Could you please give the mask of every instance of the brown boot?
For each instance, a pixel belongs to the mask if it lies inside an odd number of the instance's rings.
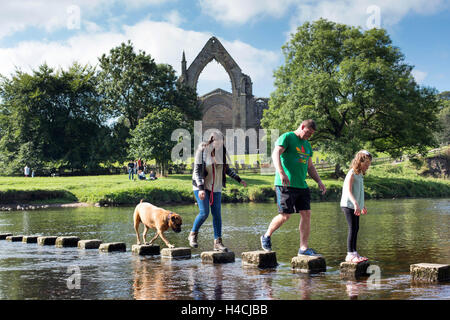
[[[196,248],[198,247],[197,238],[198,240],[198,232],[190,232],[189,237],[188,236],[189,243],[191,247]]]
[[[228,248],[225,247],[222,242],[222,238],[219,238],[214,240],[214,251],[228,252]]]

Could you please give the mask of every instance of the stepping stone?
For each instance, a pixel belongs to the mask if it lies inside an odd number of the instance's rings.
[[[38,237],[40,236],[23,236],[22,242],[27,243],[37,243],[38,241]]]
[[[58,236],[39,236],[37,240],[39,245],[55,245],[57,237]]]
[[[191,249],[187,247],[182,247],[178,248],[163,248],[161,251],[161,257],[170,258],[183,258],[187,259],[191,258]]]
[[[112,243],[104,243],[100,244],[99,249],[99,251],[104,252],[117,252],[115,251],[121,252],[125,252],[126,250],[126,244],[123,242],[114,242]]]
[[[276,252],[274,251],[267,252],[262,250],[257,250],[259,251],[242,252],[242,263],[245,265],[251,265],[255,266],[259,268],[274,268],[278,265],[276,257]]]
[[[11,233],[2,233],[4,234],[0,234],[0,240],[6,240],[6,237],[14,235]]]
[[[100,245],[104,242],[102,241],[97,239],[93,239],[91,240],[82,240],[78,241],[78,245],[77,245],[79,249],[99,249]]]
[[[346,262],[342,262],[340,265],[340,275],[342,279],[356,279],[362,277],[363,277],[371,275],[367,273],[367,270],[370,265],[369,261],[365,261],[358,263]]]
[[[63,237],[58,237],[55,242],[55,246],[60,248],[65,247],[77,247],[78,243],[79,240],[80,242],[80,238],[75,236],[61,236]]]
[[[416,264],[410,265],[410,273],[413,281],[433,282],[437,282],[450,281],[450,265],[444,264],[418,263],[420,264]]]
[[[16,242],[22,242],[23,236],[21,235],[16,236],[10,235],[11,236],[7,236],[6,239],[7,241]]]
[[[292,258],[291,263],[293,269],[302,273],[314,273],[325,272],[326,270],[326,263],[325,259],[321,256],[298,255]]]
[[[160,246],[158,245],[141,245],[135,244],[133,245],[132,246],[132,253],[139,255],[159,255],[160,253]]]
[[[211,251],[201,252],[201,258],[203,263],[211,263],[215,264],[224,263],[228,263],[235,262],[235,256],[234,252],[227,252]]]

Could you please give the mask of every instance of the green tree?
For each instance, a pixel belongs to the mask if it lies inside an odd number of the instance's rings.
[[[304,23],[283,47],[285,62],[275,73],[275,83],[276,89],[271,95],[268,108],[264,113],[262,124],[264,128],[277,128],[282,131],[295,130],[304,119],[312,118],[317,122],[318,130],[310,141],[322,151],[328,154],[336,165],[336,174],[342,174],[341,167],[351,159],[355,152],[362,148],[368,148],[373,151],[386,152],[395,157],[405,152],[425,152],[426,148],[437,143],[432,133],[438,128],[437,113],[439,108],[435,89],[418,86],[411,73],[413,67],[406,64],[400,49],[392,45],[391,39],[384,29],[371,29],[364,32],[357,28],[321,19],[312,23]]]
[[[70,168],[83,169],[95,167],[106,154],[101,154],[102,142],[99,133],[109,130],[102,124],[105,120],[105,114],[101,109],[100,100],[96,90],[97,80],[94,69],[89,66],[82,66],[75,63],[67,70],[60,70],[56,72],[44,64],[30,74],[17,71],[10,78],[2,77],[0,83],[0,165],[5,173],[10,174],[19,172],[27,162],[40,169],[44,166],[65,166]]]
[[[438,94],[438,96],[439,98],[443,100],[450,101],[450,91],[444,91]]]
[[[442,144],[450,144],[450,91],[444,91],[437,96],[440,98],[441,108],[439,115],[439,119],[441,126],[442,130],[438,130],[436,133],[437,140]]]
[[[127,121],[130,129],[134,129],[142,118],[156,110],[167,108],[176,110],[184,114],[187,118],[196,119],[199,113],[196,94],[188,88],[177,87],[177,79],[174,69],[168,64],[157,64],[151,56],[140,50],[136,53],[131,42],[127,42],[110,50],[109,55],[103,54],[99,60],[101,69],[99,73],[100,80],[99,91],[102,95],[104,104],[112,116],[123,116]]]
[[[129,156],[133,158],[142,158],[146,160],[155,159],[157,164],[160,168],[161,174],[165,175],[166,170],[171,159],[171,151],[178,142],[171,140],[172,132],[177,129],[185,129],[189,130],[191,126],[182,113],[168,109],[163,109],[155,111],[139,121],[139,123],[135,129],[131,131],[130,146]]]

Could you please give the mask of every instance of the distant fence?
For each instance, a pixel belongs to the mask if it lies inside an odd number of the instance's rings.
[[[35,171],[36,176],[71,176],[94,175],[107,175],[128,174],[128,170],[127,166],[118,167],[100,168],[91,171],[79,169],[61,168],[57,169],[53,168],[41,168]],[[273,166],[269,163],[262,163],[256,162],[251,165],[243,162],[239,163],[236,161],[229,165],[239,173],[253,173],[270,174],[275,172]],[[188,164],[184,163],[178,164],[171,164],[168,169],[167,174],[191,174],[194,163]],[[334,171],[335,167],[335,164],[323,160],[319,161],[317,159],[314,164],[316,169],[319,171]],[[378,164],[390,162],[402,162],[408,160],[408,156],[405,155],[396,159],[389,157],[382,157],[374,158],[372,162],[374,164]],[[436,155],[450,152],[450,145],[446,145],[435,149],[428,151],[428,155]],[[153,165],[147,165],[144,170],[147,175],[152,170],[158,174],[160,170],[160,167]],[[415,154],[414,156],[419,156],[419,154]]]

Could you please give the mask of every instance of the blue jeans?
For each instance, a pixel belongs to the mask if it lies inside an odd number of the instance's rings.
[[[199,191],[195,190],[194,192],[200,211],[195,220],[193,225],[192,232],[198,232],[201,226],[206,220],[209,214],[210,208],[213,219],[214,238],[217,239],[222,236],[222,230],[221,207],[221,192],[213,192],[213,203],[211,207],[209,204],[209,200],[211,191],[205,189],[205,196],[204,200],[200,200],[199,195]]]
[[[134,170],[132,169],[130,169],[128,170],[129,174],[129,180],[134,180]]]

